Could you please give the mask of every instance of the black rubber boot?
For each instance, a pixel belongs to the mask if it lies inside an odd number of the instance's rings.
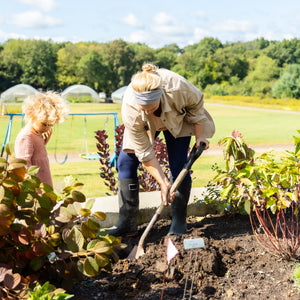
[[[119,191],[118,194],[120,208],[119,211],[119,218],[116,224],[112,227],[107,229],[110,235],[116,236],[120,236],[135,235],[137,232],[138,219],[139,203],[139,184],[138,179],[134,179],[130,178],[131,179],[119,179],[118,184]]]
[[[172,222],[168,235],[176,235],[180,236],[186,233],[187,225],[186,221],[187,211],[187,205],[189,200],[192,182],[190,177],[186,177],[182,182],[178,188],[176,192],[175,197],[171,205],[172,215]]]

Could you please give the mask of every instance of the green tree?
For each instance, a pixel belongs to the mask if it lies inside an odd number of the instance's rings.
[[[160,67],[161,68],[172,69],[172,68],[175,64],[177,57],[181,52],[181,49],[175,44],[171,44],[162,48],[156,49],[155,54],[155,58],[154,63]]]
[[[126,42],[122,40],[116,40],[105,44],[104,50],[104,59],[107,65],[108,69],[108,74],[107,78],[109,79],[106,84],[107,84],[107,91],[110,93],[119,88],[130,83],[131,77],[136,69],[136,65],[131,62],[134,62],[134,52]]]
[[[57,57],[57,78],[60,88],[64,89],[69,86],[74,84],[78,84],[80,80],[78,77],[77,72],[78,67],[77,66],[81,58],[86,55],[89,51],[89,46],[85,43],[76,43],[78,44],[67,43],[64,47],[58,50]]]
[[[290,64],[300,64],[300,40],[299,40],[295,38],[291,40],[287,40],[285,38],[284,40],[280,42],[272,43],[270,46],[263,50],[263,53],[268,56],[277,61],[279,67],[283,67]]]
[[[36,88],[51,89],[55,89],[57,84],[56,83],[56,66],[58,45],[50,41],[36,40],[31,40],[28,44],[25,50],[24,56],[22,62],[23,73],[20,80],[24,83],[31,85]]]
[[[104,91],[106,87],[106,81],[107,67],[104,63],[102,56],[99,52],[93,49],[82,57],[78,63],[76,72],[78,80],[78,83],[87,85],[97,91]]]
[[[282,73],[279,80],[275,83],[272,89],[273,96],[277,98],[285,97],[292,98],[300,98],[300,64],[292,64],[287,67]]]
[[[134,55],[134,62],[131,63],[136,67],[133,70],[134,73],[141,69],[142,65],[147,62],[154,62],[155,60],[155,50],[144,44],[138,43],[129,43],[128,45],[130,50],[133,51]]]
[[[197,44],[195,44],[191,46],[187,46],[187,48],[185,48],[195,53],[196,56],[205,58],[210,56],[214,54],[218,49],[223,48],[223,44],[216,38],[208,37],[203,39]]]
[[[26,48],[29,42],[22,40],[18,39],[16,40],[9,40],[3,44],[2,49],[0,53],[0,91],[3,91],[17,84],[21,83],[21,77],[23,73],[22,62],[23,56],[24,58]]]
[[[203,38],[199,43],[187,46],[180,51],[181,54],[177,56],[176,63],[172,70],[178,73],[186,78],[192,82],[192,83],[200,88],[204,88],[207,84],[212,83],[213,74],[208,74],[209,68],[207,65],[207,58],[214,54],[218,49],[223,47],[222,43],[218,39],[210,38]]]
[[[260,55],[256,60],[253,66],[253,70],[251,70],[245,80],[244,85],[244,91],[245,95],[254,95],[260,97],[268,95],[271,91],[274,81],[278,78],[280,70],[277,65],[276,61],[265,55]]]

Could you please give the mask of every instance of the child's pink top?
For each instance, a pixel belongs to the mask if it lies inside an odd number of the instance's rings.
[[[53,187],[52,179],[51,176],[49,160],[47,154],[45,143],[43,138],[41,134],[35,133],[25,127],[21,129],[21,130],[17,136],[15,142],[15,150],[16,158],[20,158],[26,160],[28,163],[26,167],[28,168],[33,165],[40,167],[39,171],[36,175],[41,181],[43,183],[47,183]]]

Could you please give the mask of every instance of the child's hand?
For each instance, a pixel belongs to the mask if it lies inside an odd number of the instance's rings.
[[[46,145],[50,139],[50,138],[52,134],[52,128],[49,128],[49,130],[47,132],[43,133],[43,137],[45,144]]]

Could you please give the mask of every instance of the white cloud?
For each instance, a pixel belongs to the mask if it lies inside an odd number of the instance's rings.
[[[138,31],[132,32],[129,36],[124,39],[127,41],[133,43],[147,43],[148,41],[148,36],[146,32],[142,30],[140,30]]]
[[[22,3],[33,7],[36,9],[44,11],[50,11],[56,8],[57,4],[56,5],[55,0],[17,0]]]
[[[201,28],[197,27],[195,28],[194,29],[194,38],[197,42],[198,41],[206,37],[207,37],[211,36],[210,32],[208,30]]]
[[[134,14],[131,14],[127,15],[127,16],[123,18],[123,22],[128,25],[134,27],[142,27],[143,25],[135,16]]]
[[[68,38],[61,36],[55,36],[49,37],[51,36],[33,36],[32,39],[38,40],[42,40],[46,41],[51,40],[54,42],[58,43],[67,42],[75,43],[82,42],[82,41],[83,40],[76,36],[71,36],[73,37]]]
[[[10,39],[25,39],[29,38],[27,36],[15,33],[6,33],[1,30],[0,31],[0,42],[4,42]]]
[[[163,12],[160,12],[154,16],[154,25],[152,26],[152,30],[156,33],[158,33],[164,35],[178,36],[179,35],[185,35],[189,32],[188,31],[185,25],[177,21],[178,20],[172,17]]]
[[[37,11],[29,11],[22,13],[13,15],[11,20],[10,23],[23,28],[43,28],[57,26],[62,24],[61,20],[52,17],[46,16]]]
[[[253,30],[254,26],[250,23],[251,22],[245,21],[227,20],[223,22],[221,22],[215,23],[212,27],[215,31],[220,32],[245,32]]]

